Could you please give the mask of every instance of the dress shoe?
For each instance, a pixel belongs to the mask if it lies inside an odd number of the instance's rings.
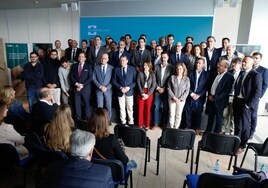
[[[153,126],[152,125],[150,129],[153,130],[157,128],[158,126],[159,125],[155,124]]]
[[[244,152],[245,148],[239,148],[237,152],[237,154],[240,154]]]

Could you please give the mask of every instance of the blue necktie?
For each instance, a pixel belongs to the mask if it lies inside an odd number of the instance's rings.
[[[105,66],[102,66],[102,77],[105,78]]]
[[[240,87],[242,87],[242,83],[245,72],[246,71],[242,71],[240,75],[237,79],[238,79],[238,82],[236,86],[235,95],[238,96],[239,95],[242,88]]]

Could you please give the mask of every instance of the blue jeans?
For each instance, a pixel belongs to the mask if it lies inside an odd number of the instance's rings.
[[[39,102],[40,97],[39,99],[39,90],[41,89],[30,88],[28,89],[27,90],[27,98],[29,106],[29,111],[31,114],[33,109],[33,105],[36,99],[37,102],[38,100]]]
[[[163,126],[167,126],[168,124],[168,117],[169,113],[168,102],[168,97],[166,93],[161,94],[157,93],[156,93],[154,97],[153,108],[153,124],[157,124],[157,125],[161,124]],[[159,120],[159,114],[162,103],[163,105],[163,107],[161,115],[161,123]]]

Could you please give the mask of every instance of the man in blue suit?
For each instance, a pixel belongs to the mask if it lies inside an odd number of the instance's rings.
[[[207,103],[208,117],[208,122],[206,130],[207,132],[211,132],[213,128],[214,122],[215,122],[214,132],[216,133],[220,133],[221,135],[221,129],[223,122],[223,113],[224,109],[228,104],[229,98],[229,94],[232,88],[232,85],[234,81],[234,78],[231,73],[228,72],[229,62],[226,60],[222,60],[218,63],[217,70],[217,71],[212,78],[213,78],[210,83],[209,86]],[[215,120],[215,116],[216,118],[216,123]]]
[[[254,62],[253,69],[259,73],[262,77],[262,87],[261,94],[260,98],[262,98],[265,93],[268,86],[268,69],[264,68],[266,67],[260,66],[260,65],[262,58],[262,54],[258,52],[254,52],[256,53],[253,53]],[[255,131],[257,124],[257,113],[258,107],[257,110],[252,112],[251,119],[251,125],[250,134],[250,138],[253,138],[253,135]]]
[[[185,128],[191,128],[195,130],[198,135],[200,133],[201,119],[203,108],[206,98],[206,94],[208,83],[209,78],[209,74],[204,69],[205,63],[205,59],[203,58],[198,58],[197,61],[196,65],[196,69],[190,72],[189,76],[190,82],[190,90],[189,95],[186,101],[186,104],[184,109],[185,117]]]
[[[115,67],[120,67],[120,57],[123,55],[127,56],[129,62],[130,61],[131,57],[129,52],[125,50],[125,41],[121,40],[119,43],[119,46],[117,51],[115,52],[114,53],[111,60],[110,59],[111,64]]]
[[[128,65],[128,61],[127,56],[122,55],[120,58],[120,67],[115,68],[112,81],[114,87],[115,87],[117,95],[119,101],[120,115],[120,119],[122,124],[126,124],[127,123],[126,118],[126,111],[127,109],[128,123],[130,125],[134,124],[133,109],[133,102],[134,88],[136,84],[136,71],[134,67]]]
[[[114,187],[113,184],[111,170],[109,167],[103,165],[95,164],[91,162],[92,156],[93,151],[96,140],[94,134],[84,131],[76,129],[70,137],[70,151],[71,157],[67,160],[63,161],[59,161],[52,164],[47,168],[46,174],[44,182],[44,187],[55,188],[88,188],[92,187],[97,188],[110,188]]]
[[[70,73],[70,78],[74,97],[74,101],[75,119],[78,120],[88,120],[91,116],[91,108],[90,103],[91,91],[92,71],[92,66],[89,64],[84,62],[86,61],[85,53],[81,52],[79,55],[78,60],[79,62],[72,65]],[[82,113],[82,112],[86,114],[83,118]],[[82,106],[83,110],[81,108]]]
[[[181,42],[177,42],[175,48],[175,52],[170,54],[169,55],[169,64],[170,64],[174,66],[180,62],[183,62],[189,71],[189,67],[190,61],[187,55],[181,52],[182,48],[183,47]]]
[[[257,111],[259,99],[261,97],[262,83],[262,75],[257,72],[253,69],[254,60],[252,56],[245,56],[242,63],[242,69],[245,71],[241,71],[239,76],[236,81],[235,86],[235,93],[234,97],[233,106],[234,119],[235,129],[234,134],[240,137],[241,141],[240,146],[238,153],[242,153],[246,146],[247,142],[250,137],[251,115],[253,111]]]
[[[95,84],[97,88],[96,91],[97,101],[97,105],[100,109],[101,108],[105,107],[107,110],[109,114],[110,119],[111,119],[112,113],[112,86],[111,82],[113,70],[113,66],[108,64],[109,59],[109,55],[106,53],[105,52],[102,56],[101,60],[101,64],[98,65],[94,67],[93,77],[93,81]]]
[[[215,46],[216,40],[214,36],[208,36],[207,39],[207,46],[204,50],[204,55],[207,61],[207,69],[210,73],[212,77],[214,75],[212,74],[216,71],[217,67],[218,60],[220,56],[220,54],[218,50]]]

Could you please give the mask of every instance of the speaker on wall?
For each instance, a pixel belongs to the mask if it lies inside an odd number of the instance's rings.
[[[221,8],[222,8],[224,4],[224,0],[215,0],[215,3],[216,7]]]
[[[235,8],[237,5],[237,0],[230,0],[230,5],[228,6]]]
[[[74,3],[71,3],[71,5],[72,11],[77,11],[78,9],[78,5],[75,1]]]
[[[62,3],[61,5],[61,9],[63,12],[67,12],[68,10],[68,4],[66,3]]]

